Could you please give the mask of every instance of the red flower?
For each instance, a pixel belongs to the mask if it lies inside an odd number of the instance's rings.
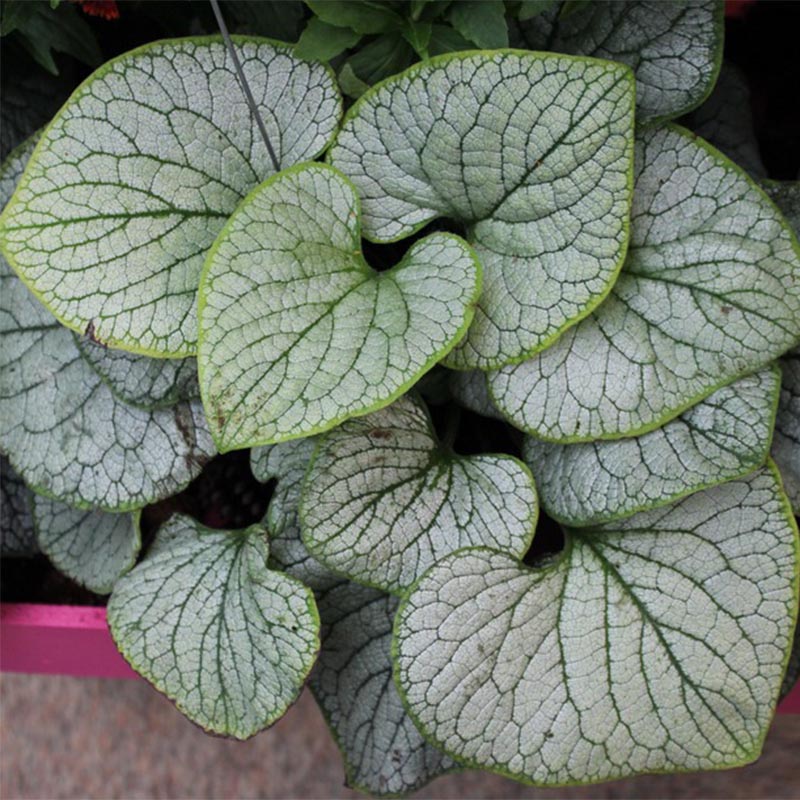
[[[88,15],[100,17],[107,20],[119,19],[120,13],[115,0],[81,0],[80,4],[82,11]]]

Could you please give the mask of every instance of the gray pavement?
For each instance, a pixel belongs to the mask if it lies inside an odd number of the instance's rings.
[[[0,679],[0,797],[4,800],[43,800],[97,798],[191,799],[210,798],[356,798],[361,796],[345,788],[338,752],[311,697],[307,692],[277,725],[244,744],[210,737],[189,723],[163,698],[142,681],[120,681],[44,676],[4,675]],[[529,788],[500,777],[471,772],[442,777],[417,793],[416,797],[449,799],[554,798],[800,798],[800,716],[778,718],[767,740],[762,758],[754,765],[724,773],[642,777],[594,787],[544,790]]]

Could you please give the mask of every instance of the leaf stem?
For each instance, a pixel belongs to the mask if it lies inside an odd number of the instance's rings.
[[[257,124],[273,165],[276,172],[280,172],[280,165],[267,133],[266,128],[251,91],[229,33],[217,0],[210,0],[211,5],[219,28],[228,51],[231,57],[244,93],[252,114]]]

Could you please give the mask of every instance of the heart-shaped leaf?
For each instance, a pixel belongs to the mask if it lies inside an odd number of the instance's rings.
[[[275,722],[297,698],[318,652],[319,618],[311,590],[293,578],[267,569],[268,548],[265,530],[256,525],[242,531],[210,530],[189,517],[175,516],[161,529],[145,559],[117,582],[108,604],[108,623],[115,642],[132,667],[176,703],[182,713],[208,731],[243,740]]]
[[[735,165],[700,139],[674,125],[642,131],[637,139],[636,184],[631,224],[631,242],[625,268],[607,300],[595,312],[561,337],[552,347],[524,363],[490,374],[488,385],[497,405],[516,425],[543,439],[567,442],[635,435],[659,427],[720,387],[774,360],[800,340],[800,247],[785,220],[754,183]]]
[[[633,125],[633,77],[626,67],[607,62],[549,54],[500,51],[489,53],[460,53],[433,58],[391,78],[363,95],[350,110],[328,155],[330,162],[354,181],[363,202],[365,237],[383,243],[406,237],[437,216],[462,222],[484,268],[484,287],[473,324],[463,342],[446,360],[450,366],[489,368],[516,361],[545,346],[604,299],[624,259],[631,188]]]
[[[26,557],[34,555],[38,552],[38,548],[32,514],[33,493],[27,487],[21,478],[13,469],[5,456],[0,455],[0,554],[4,557]]]
[[[149,412],[128,405],[118,400],[82,357],[73,334],[61,326],[24,286],[0,256],[0,332],[4,341],[0,353],[0,446],[25,481],[38,492],[51,495],[73,506],[119,511],[140,507],[177,492],[197,475],[214,450],[199,403],[182,403],[171,409]],[[33,148],[31,140],[14,152],[0,169],[0,205],[7,202]]]
[[[636,75],[637,119],[641,121],[674,118],[699,105],[712,90],[721,64],[724,33],[723,4],[720,0],[689,0],[685,2],[660,2],[656,0],[618,0],[614,2],[584,2],[570,14],[560,14],[558,4],[520,25],[520,32],[525,47],[597,57],[629,64]]]
[[[763,464],[768,456],[780,388],[780,370],[771,366],[724,387],[662,427],[638,437],[564,445],[526,437],[524,456],[534,475],[546,513],[566,524],[578,526],[591,525],[627,516],[634,512],[660,506],[697,491],[745,475]]]
[[[451,760],[426,743],[405,710],[391,678],[392,668],[390,649],[391,629],[398,601],[378,591],[344,581],[311,556],[301,540],[298,513],[300,489],[317,441],[304,439],[252,450],[251,463],[255,476],[262,481],[277,480],[267,515],[271,563],[315,590],[322,623],[322,648],[309,684],[342,753],[349,785],[373,795],[396,795],[410,792],[452,767]]]
[[[318,600],[322,622],[322,647],[317,665],[312,674],[309,684],[342,752],[348,785],[372,796],[399,796],[414,791],[434,778],[456,768],[454,761],[425,741],[406,712],[392,679],[391,636],[398,600],[373,589],[345,581],[321,594]]]
[[[306,478],[300,510],[303,540],[310,553],[331,569],[358,582],[399,594],[433,563],[450,552],[468,546],[489,546],[521,558],[530,546],[539,510],[531,472],[517,459],[504,455],[459,456],[439,443],[424,404],[406,396],[385,409],[346,423],[328,434],[321,441]]]
[[[276,442],[327,430],[345,419],[382,407],[401,395],[453,347],[469,326],[480,289],[480,268],[470,247],[453,234],[433,234],[415,243],[398,266],[384,273],[373,272],[361,255],[358,196],[353,186],[330,166],[315,164],[288,169],[255,190],[237,209],[213,247],[203,273],[200,294],[200,342],[198,356],[201,389],[212,433],[221,451]]]
[[[112,350],[93,341],[88,337],[81,337],[76,340],[81,354],[104,381],[115,395],[125,403],[149,410],[174,406],[181,401],[198,399],[200,395],[197,374],[196,359],[156,359],[119,350]]]
[[[789,651],[797,606],[798,533],[773,465],[749,476],[691,496],[675,504],[600,528],[573,530],[561,558],[540,569],[525,568],[508,555],[486,549],[465,550],[445,558],[424,575],[400,607],[395,626],[396,677],[409,711],[431,741],[465,763],[542,785],[602,781],[642,772],[681,771],[735,767],[757,758],[773,714]]]
[[[82,511],[55,500],[38,495],[34,499],[33,507],[38,545],[58,570],[97,594],[110,594],[118,578],[134,566],[141,544],[138,515],[109,513],[101,511]]]
[[[302,484],[317,442],[313,437],[276,445],[254,448],[251,453],[251,468],[256,479],[263,482],[276,481],[265,519],[270,541],[270,560],[279,569],[296,578],[316,592],[323,591],[342,582],[340,577],[332,572],[310,556],[301,539],[299,515],[299,508]]]
[[[104,64],[78,88],[48,127],[14,199],[0,219],[0,245],[18,273],[62,323],[81,333],[89,329],[103,343],[142,354],[180,356],[193,355],[197,343],[196,292],[206,251],[241,198],[275,170],[250,113],[232,62],[222,41],[214,36],[153,42]],[[261,39],[234,37],[239,57],[282,168],[312,158],[325,148],[337,125],[342,103],[332,74],[325,66],[297,60],[288,46]]]

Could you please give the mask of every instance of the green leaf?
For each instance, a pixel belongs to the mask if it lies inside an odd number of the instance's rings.
[[[373,0],[306,0],[306,3],[320,20],[332,26],[350,28],[359,34],[373,34],[390,32],[399,30],[402,26],[403,22],[402,18],[384,4]]]
[[[447,25],[433,24],[431,31],[431,35],[428,47],[429,56],[435,56],[447,53],[472,49],[473,45],[456,31]]]
[[[28,61],[14,63],[10,69],[4,68],[0,77],[0,95],[2,99],[0,106],[0,160],[5,160],[12,150],[49,121],[68,96],[72,86],[65,71],[57,79],[36,68],[32,69]]]
[[[33,489],[75,506],[116,511],[135,509],[173,494],[189,483],[215,451],[199,403],[182,403],[170,409],[145,411],[121,402],[82,357],[74,335],[59,324],[0,259],[0,332],[4,341],[0,353],[0,401],[4,410],[0,418],[0,448],[8,455],[13,466]],[[12,153],[0,169],[0,207],[7,202],[34,147],[33,138]]]
[[[400,32],[380,36],[358,50],[346,63],[357,77],[368,85],[376,83],[406,68],[416,60],[415,52]]]
[[[360,97],[365,91],[369,89],[369,85],[356,76],[350,64],[345,62],[338,75],[338,81],[341,89],[344,94],[349,97],[356,98]]]
[[[754,127],[750,90],[744,73],[732,63],[724,63],[713,91],[706,101],[682,122],[693,131],[721,151],[755,178],[766,178],[767,172],[762,162]]]
[[[304,4],[298,0],[256,0],[226,0],[222,5],[224,12],[231,14],[235,21],[234,30],[239,33],[264,36],[284,42],[297,42],[300,27],[304,17]]]
[[[82,334],[91,324],[96,338],[108,345],[149,356],[192,356],[197,343],[196,292],[205,254],[240,199],[254,186],[274,172],[267,150],[252,119],[231,61],[221,40],[212,36],[154,42],[106,63],[79,87],[46,130],[12,202],[0,218],[0,245],[14,268],[62,323]],[[324,149],[337,124],[341,101],[332,73],[323,66],[298,60],[289,47],[264,40],[236,37],[239,55],[282,167],[311,159]]]
[[[771,362],[800,339],[800,248],[789,227],[760,189],[738,168],[703,141],[681,128],[670,126],[642,131],[637,140],[637,174],[631,223],[631,240],[626,264],[608,299],[589,317],[570,330],[550,348],[527,362],[489,375],[490,392],[501,411],[517,425],[544,439],[567,442],[636,435],[660,426],[722,386]]]
[[[526,438],[524,456],[535,477],[544,508],[550,516],[566,524],[576,526],[594,525],[627,516],[634,512],[659,507],[686,495],[747,474],[763,464],[768,456],[780,388],[780,372],[773,365],[724,387],[664,426],[638,437],[564,445]]]
[[[518,19],[524,21],[529,19],[548,10],[557,6],[560,0],[522,0],[519,6],[518,15]]]
[[[109,513],[97,510],[82,511],[55,500],[37,495],[34,499],[33,508],[37,539],[40,548],[59,571],[97,594],[109,594],[120,577],[131,569],[135,563],[141,544],[138,515]]]
[[[221,451],[271,443],[325,431],[346,419],[382,407],[406,391],[456,344],[472,319],[474,303],[480,291],[480,266],[464,241],[450,234],[433,234],[415,243],[400,263],[388,272],[374,273],[361,256],[359,199],[353,186],[330,166],[314,164],[287,170],[259,187],[238,207],[212,249],[203,274],[199,300],[200,340],[198,358],[201,390],[212,433]]]
[[[32,513],[33,494],[27,487],[22,479],[14,470],[5,455],[0,455],[0,554],[3,558],[10,557],[27,557],[35,555],[38,551]]]
[[[714,86],[722,59],[724,21],[722,0],[690,0],[686,2],[660,2],[652,0],[627,0],[615,2],[583,2],[573,5],[569,13],[560,14],[556,6],[520,25],[521,45],[535,50],[542,49],[597,57],[625,63],[633,69],[636,76],[637,122],[671,119],[686,113],[704,101]]]
[[[254,448],[251,452],[251,467],[254,475],[260,482],[276,481],[265,520],[270,540],[270,558],[277,568],[296,578],[316,592],[323,591],[342,582],[340,578],[309,555],[301,540],[299,516],[298,512],[303,481],[317,442],[313,437],[276,445]]]
[[[448,13],[448,19],[456,31],[482,49],[505,48],[509,45],[508,29],[505,17],[505,8],[503,0],[458,0],[450,6]]]
[[[320,595],[318,601],[322,623],[322,650],[309,684],[343,755],[348,786],[373,796],[398,796],[414,791],[436,777],[457,768],[455,763],[425,741],[406,712],[393,681],[390,650],[392,629],[397,600],[374,590],[351,583],[341,583]]]
[[[131,666],[174,702],[183,714],[209,732],[245,739],[277,721],[297,698],[318,652],[319,619],[312,591],[293,578],[267,569],[268,547],[264,530],[256,525],[242,531],[210,530],[189,517],[175,516],[160,530],[146,558],[117,582],[108,604],[108,624],[117,646]]]
[[[48,2],[28,1],[23,4],[27,13],[15,20],[14,28],[27,50],[37,63],[53,75],[58,75],[59,71],[51,51],[67,54],[92,67],[96,66],[102,59],[102,54],[92,29],[81,16],[72,4],[65,4],[54,10]]]
[[[118,350],[111,350],[84,336],[76,339],[80,353],[120,400],[131,405],[148,410],[170,407],[182,401],[198,399],[200,395],[197,374],[196,359],[155,359]]]
[[[304,486],[300,510],[303,540],[310,553],[327,567],[355,581],[394,593],[402,593],[433,563],[454,550],[469,546],[490,546],[521,558],[530,546],[539,510],[531,472],[518,460],[507,455],[460,456],[439,442],[423,402],[405,396],[385,409],[342,425],[323,438],[312,462]]]
[[[354,181],[363,201],[365,238],[383,243],[406,237],[438,216],[462,222],[484,268],[484,286],[472,327],[446,363],[457,368],[495,367],[518,360],[547,345],[604,299],[624,259],[632,178],[633,140],[633,79],[626,66],[550,54],[502,53],[448,54],[417,65],[368,92],[351,108],[327,158]]]
[[[787,354],[780,362],[783,378],[772,446],[771,454],[780,470],[787,494],[796,513],[800,514],[800,347]]]
[[[308,22],[295,49],[295,55],[299,58],[313,60],[328,61],[359,42],[361,35],[347,28],[333,26],[313,16]]]
[[[797,608],[798,533],[773,465],[749,476],[691,496],[669,507],[639,514],[609,526],[569,531],[567,547],[559,559],[537,569],[526,568],[504,553],[479,548],[447,556],[424,575],[402,604],[395,625],[396,678],[407,708],[430,742],[467,764],[542,785],[604,781],[642,772],[689,771],[737,766],[757,759],[774,710],[789,651]]]
[[[428,47],[430,42],[432,31],[432,26],[430,22],[422,22],[406,21],[404,26],[402,35],[420,57],[423,58],[428,58]]]

